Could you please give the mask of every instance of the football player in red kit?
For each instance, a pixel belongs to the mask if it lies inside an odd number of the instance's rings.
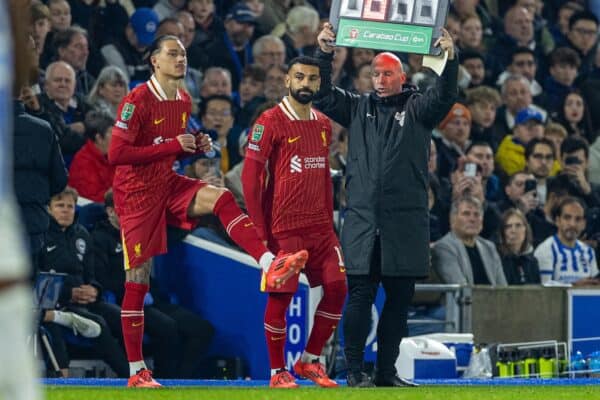
[[[149,63],[153,73],[152,78],[131,91],[123,100],[119,108],[109,151],[109,161],[117,166],[113,183],[115,209],[120,218],[126,274],[125,294],[122,305],[121,319],[125,346],[130,366],[129,387],[156,387],[161,385],[152,378],[152,372],[146,368],[142,354],[142,341],[144,329],[143,305],[145,296],[148,291],[152,257],[166,252],[166,223],[189,230],[194,226],[200,216],[213,213],[218,217],[232,239],[260,263],[271,285],[279,285],[303,268],[308,256],[307,251],[299,251],[292,254],[281,253],[277,258],[268,250],[258,236],[252,221],[238,207],[230,191],[209,185],[202,181],[178,175],[172,169],[173,162],[178,158],[209,150],[211,146],[210,138],[203,134],[196,136],[185,133],[191,110],[190,96],[181,88],[186,73],[187,61],[185,48],[176,36],[158,37],[149,49]]]
[[[318,90],[320,82],[319,68],[315,60],[308,57],[298,57],[290,62],[286,80],[289,93],[279,104],[263,113],[252,128],[242,175],[242,181],[247,208],[261,236],[272,250],[288,253],[306,249],[311,253],[304,270],[311,287],[322,285],[323,295],[315,314],[313,327],[304,352],[293,368],[297,375],[311,380],[323,387],[334,387],[338,384],[329,378],[319,360],[323,347],[339,322],[347,291],[345,270],[340,246],[333,228],[333,192],[328,159],[331,139],[331,124],[327,117],[311,107],[312,99]],[[264,323],[271,368],[270,387],[287,388],[297,387],[293,376],[285,369],[284,350],[286,334],[286,312],[298,284],[298,274],[280,285],[272,287],[263,279],[260,290],[268,292]]]

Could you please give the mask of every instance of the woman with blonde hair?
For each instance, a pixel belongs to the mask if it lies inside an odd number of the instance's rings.
[[[129,80],[126,74],[117,66],[108,66],[102,69],[97,79],[88,96],[88,100],[91,106],[96,110],[107,114],[116,120],[116,111],[121,101],[127,94],[129,90]]]

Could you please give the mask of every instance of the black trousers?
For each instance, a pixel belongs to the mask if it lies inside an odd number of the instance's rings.
[[[414,294],[416,278],[381,276],[381,252],[378,238],[374,246],[369,275],[347,275],[349,296],[344,315],[344,331],[345,353],[349,372],[354,373],[362,372],[366,341],[371,328],[371,307],[375,300],[380,282],[384,288],[386,299],[379,320],[377,328],[377,336],[378,346],[376,367],[378,376],[385,377],[396,375],[395,363],[399,353],[400,340],[408,334],[408,309]]]

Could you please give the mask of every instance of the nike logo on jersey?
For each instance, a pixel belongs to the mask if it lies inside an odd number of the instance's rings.
[[[154,119],[154,121],[153,121],[155,125],[157,125],[161,123],[165,120],[165,117],[158,119]]]
[[[253,226],[253,223],[251,222],[252,223],[248,223],[244,224],[244,227],[247,228]]]
[[[47,252],[51,252],[55,250],[58,247],[55,245],[53,246],[49,246],[46,248]]]
[[[143,325],[145,323],[143,322],[135,323],[135,322],[131,324],[133,328],[134,327],[139,327]]]
[[[285,334],[284,336],[275,337],[271,337],[272,342],[273,341],[277,341],[286,339],[286,338]]]
[[[288,138],[288,143],[290,143],[290,144],[295,142],[299,140],[301,136],[299,136],[292,138]]]

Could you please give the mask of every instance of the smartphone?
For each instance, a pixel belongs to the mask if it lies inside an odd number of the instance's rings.
[[[537,189],[537,181],[534,179],[529,179],[525,181],[524,186],[524,193],[526,193]]]
[[[464,175],[467,177],[475,177],[476,175],[477,169],[477,165],[476,163],[468,162],[470,163],[466,163],[464,167]]]
[[[581,164],[581,160],[578,157],[574,156],[567,156],[565,159],[565,165],[577,165]]]

